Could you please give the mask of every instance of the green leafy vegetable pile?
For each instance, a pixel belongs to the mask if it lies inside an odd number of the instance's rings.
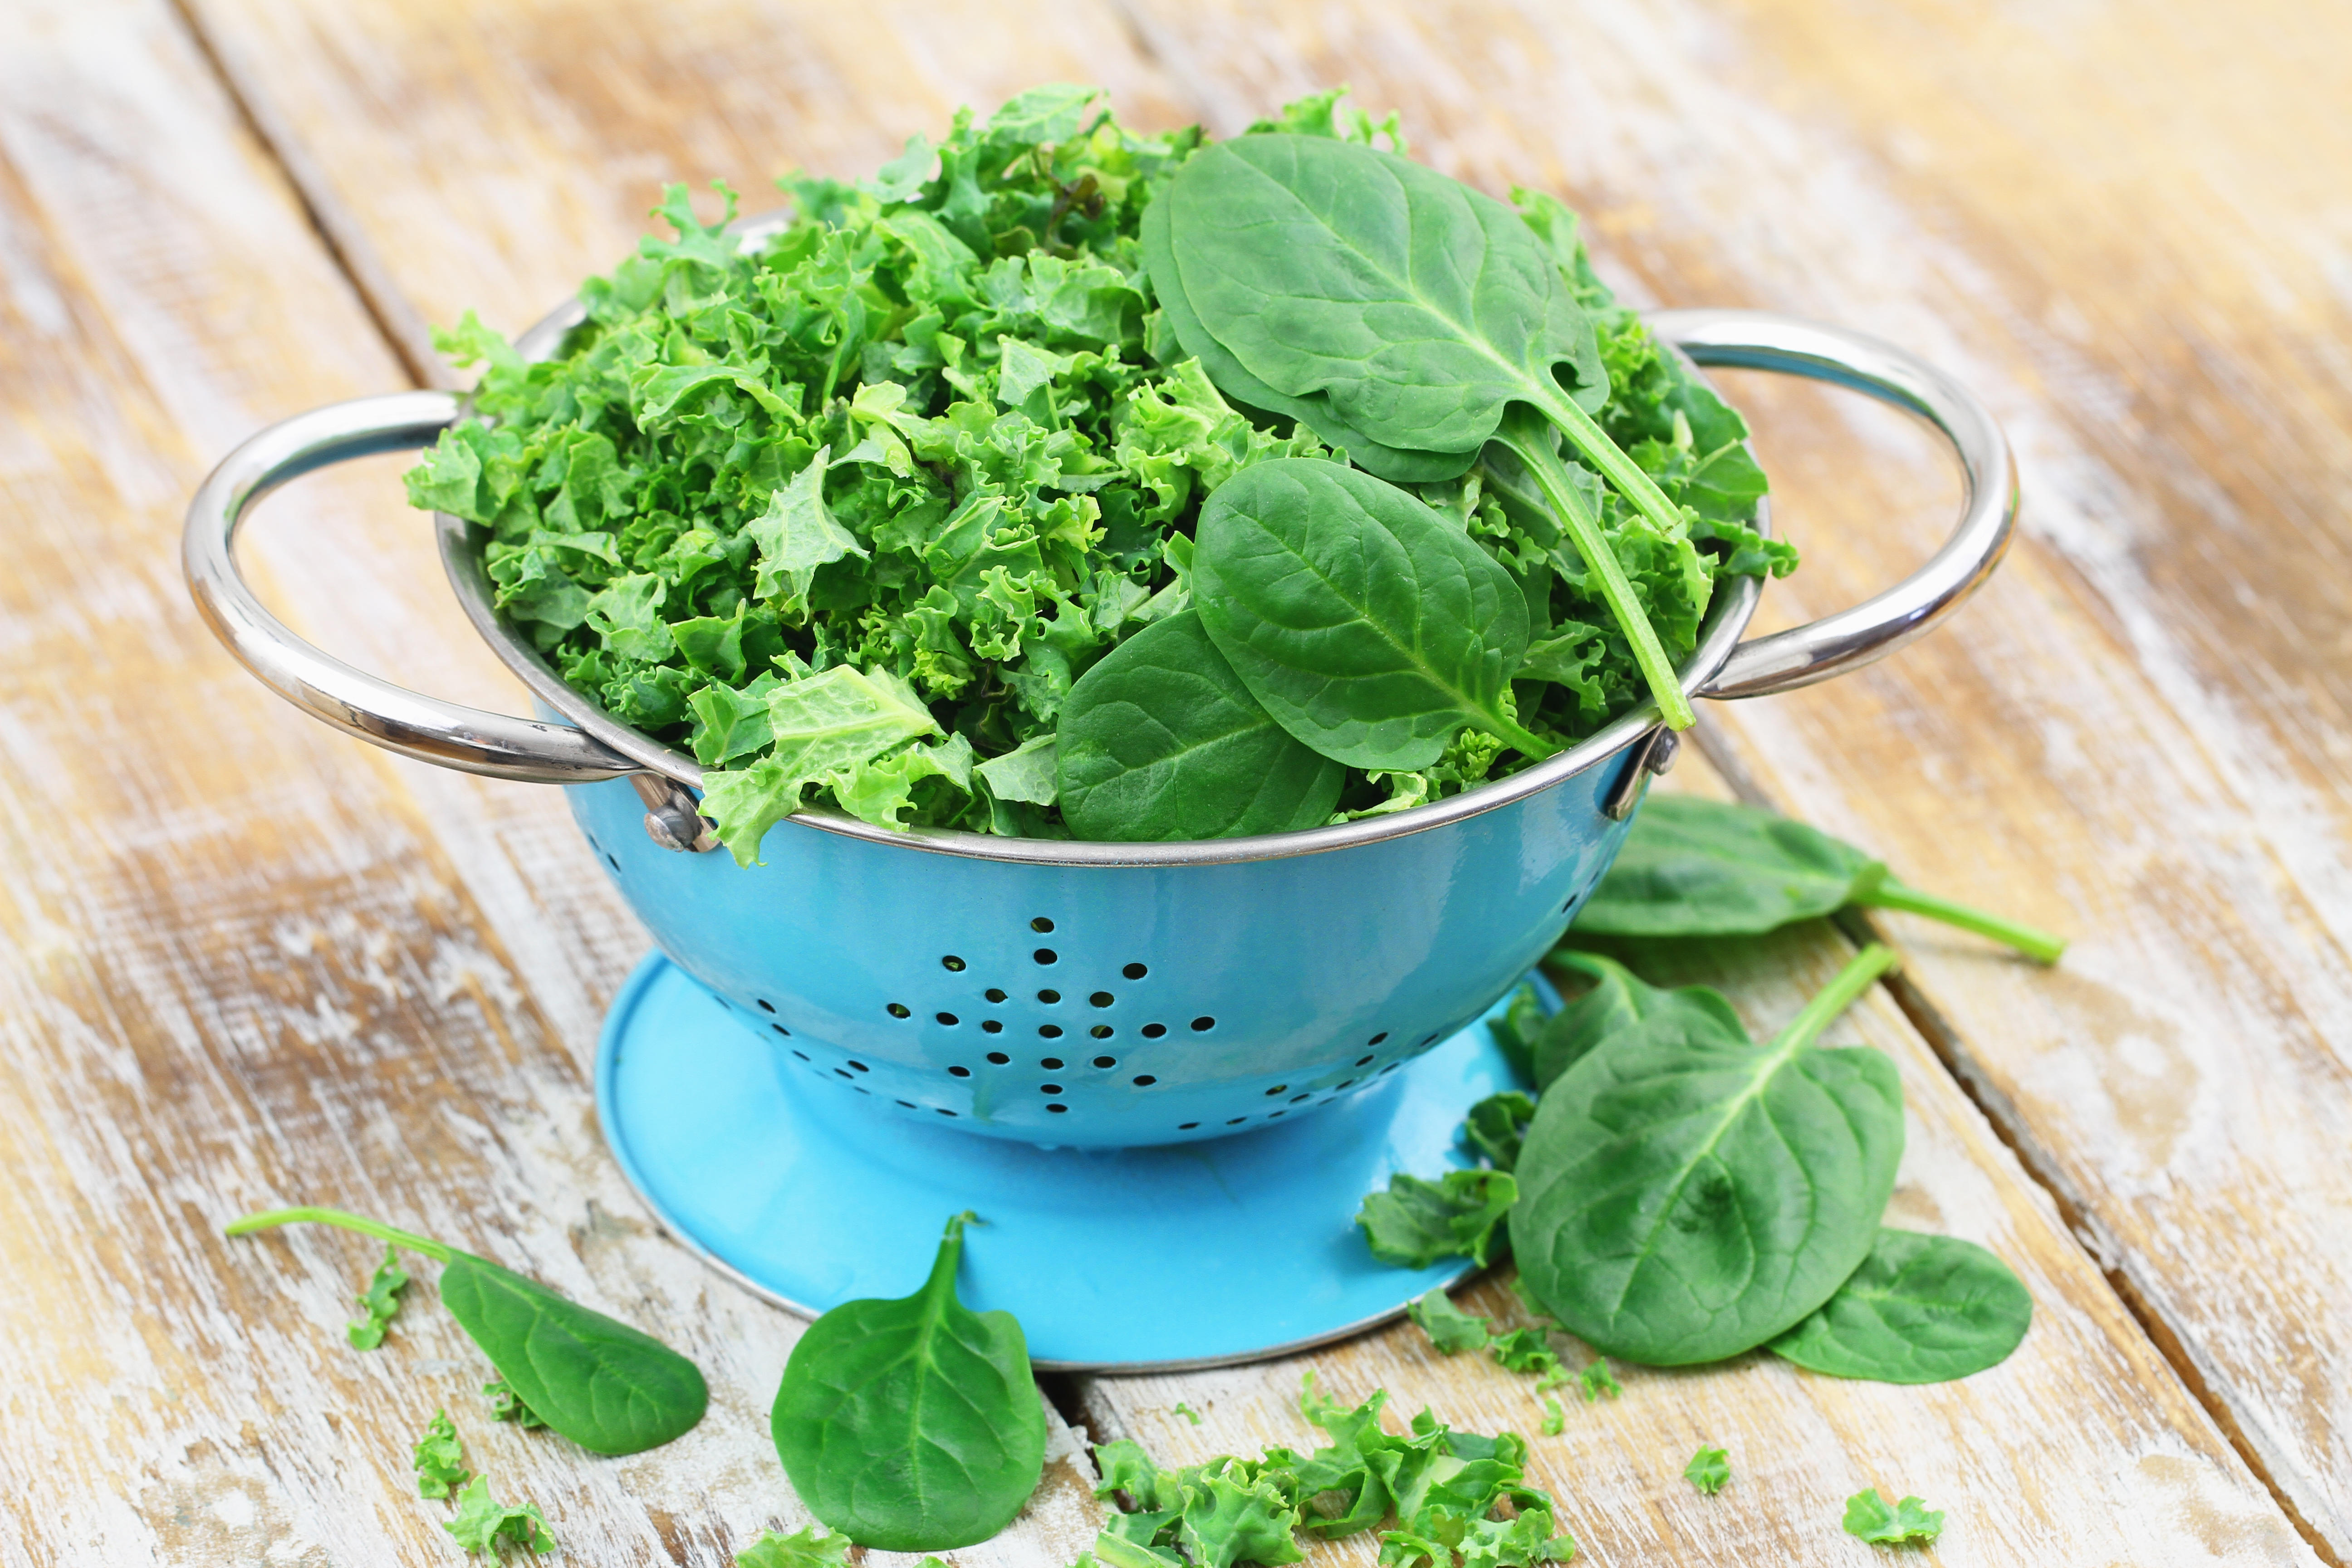
[[[681,186],[657,210],[675,230],[581,291],[589,317],[551,360],[529,365],[470,316],[439,341],[457,363],[484,364],[473,409],[408,476],[412,500],[473,522],[500,610],[604,710],[694,753],[706,769],[704,811],[739,860],[752,859],[768,827],[804,805],[827,804],[875,824],[1037,836],[1178,839],[1291,828],[1412,806],[1463,790],[1583,737],[1652,692],[1673,721],[1687,721],[1669,666],[1687,654],[1718,578],[1790,570],[1795,554],[1748,526],[1764,487],[1738,417],[1611,300],[1587,263],[1572,213],[1524,192],[1516,211],[1402,159],[1399,136],[1323,94],[1206,153],[1198,128],[1144,137],[1120,127],[1088,89],[1048,86],[953,128],[854,184],[792,178],[794,221],[751,247],[696,218]],[[1255,265],[1215,218],[1236,180],[1260,200],[1276,154],[1297,170],[1338,170],[1360,188],[1278,285],[1317,288],[1333,244],[1413,202],[1412,218],[1485,248],[1483,292],[1404,302],[1458,331],[1417,350],[1361,336],[1393,326],[1377,289],[1308,335],[1274,331],[1236,291]],[[1280,552],[1339,568],[1313,582],[1281,570]]]
[[[1526,1484],[1527,1442],[1508,1431],[1490,1437],[1453,1431],[1423,1409],[1404,1434],[1387,1432],[1380,1422],[1385,1390],[1353,1407],[1318,1394],[1308,1372],[1300,1403],[1303,1415],[1328,1436],[1328,1445],[1305,1454],[1277,1446],[1255,1460],[1228,1455],[1173,1470],[1160,1470],[1139,1444],[1122,1438],[1094,1450],[1102,1477],[1097,1494],[1121,1506],[1075,1568],[1229,1568],[1243,1562],[1276,1567],[1303,1560],[1297,1531],[1331,1540],[1381,1526],[1380,1562],[1389,1568],[1520,1568],[1572,1558],[1576,1544],[1558,1525],[1556,1507],[1549,1494]]]

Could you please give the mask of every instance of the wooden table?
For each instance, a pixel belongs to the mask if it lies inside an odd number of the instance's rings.
[[[661,181],[870,169],[908,132],[1044,79],[1100,80],[1133,121],[1233,132],[1285,98],[1338,80],[1402,115],[1423,157],[1481,185],[1550,187],[1589,214],[1605,272],[1635,300],[1781,308],[1870,330],[1925,352],[1990,397],[2021,448],[2026,534],[1993,586],[1944,632],[1855,679],[1713,712],[1676,785],[1767,800],[1875,848],[1919,884],[2076,934],[2054,973],[1895,916],[1911,967],[1840,1026],[1898,1059],[1912,1117],[1895,1219],[1982,1240],[2020,1269],[2037,1303],[2032,1335],[1998,1371],[1925,1390],[1842,1383],[1754,1356],[1698,1372],[1626,1372],[1622,1400],[1579,1409],[1534,1459],[1591,1562],[1866,1563],[1840,1500],[1871,1483],[1949,1511],[1937,1563],[2343,1563],[2352,1556],[2352,642],[2344,608],[2352,572],[2352,27],[2321,5],[1962,7],[1850,0],[1379,0],[1245,15],[1230,0],[1034,0],[1029,4],[687,0],[8,0],[0,19],[0,1563],[448,1563],[457,1553],[407,1479],[408,1444],[436,1403],[468,1409],[481,1364],[421,1282],[385,1351],[354,1355],[340,1332],[369,1249],[323,1232],[230,1245],[217,1226],[246,1207],[299,1197],[398,1216],[669,1333],[711,1373],[712,1415],[675,1447],[618,1462],[472,1421],[478,1461],[545,1510],[572,1562],[722,1563],[761,1526],[804,1523],[768,1447],[764,1408],[798,1324],[703,1268],[650,1222],[602,1149],[587,1083],[600,1010],[646,944],[548,790],[488,784],[390,760],[301,718],[237,671],[197,623],[178,577],[180,509],[207,467],[259,424],[328,400],[443,379],[424,327],[467,309],[513,330],[628,249]],[[247,556],[299,628],[366,667],[488,707],[518,700],[450,604],[390,458],[312,481],[264,510]],[[1740,383],[1806,570],[1766,596],[1778,624],[1850,603],[1919,560],[1946,522],[1953,480],[1895,416],[1814,392]],[[1537,1423],[1526,1382],[1398,1329],[1286,1363],[1057,1387],[1064,1418],[1182,1460],[1306,1436],[1290,1401],[1301,1370],[1482,1429]],[[1862,931],[1825,926],[1686,958],[1760,1023],[1782,1019]],[[1068,1429],[1024,1519],[957,1565],[1066,1563],[1096,1528],[1080,1448]],[[1702,1439],[1731,1450],[1732,1489],[1701,1499],[1676,1473]],[[1371,1562],[1365,1536],[1312,1556]]]

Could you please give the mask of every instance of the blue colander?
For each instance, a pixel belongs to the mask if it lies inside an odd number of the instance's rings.
[[[464,409],[457,395],[420,391],[337,405],[272,426],[227,457],[194,500],[184,550],[195,601],[229,649],[270,688],[344,731],[419,759],[491,776],[569,785],[574,818],[662,952],[616,1005],[599,1072],[604,1128],[633,1179],[682,1235],[753,1286],[801,1310],[913,1286],[937,1225],[926,1204],[1018,1208],[1042,1188],[1072,1189],[1070,1212],[1000,1240],[974,1233],[972,1298],[1017,1310],[1045,1358],[1088,1365],[1194,1363],[1290,1347],[1377,1318],[1426,1285],[1422,1276],[1335,1262],[1320,1246],[1288,1275],[1233,1280],[1234,1289],[1308,1300],[1304,1316],[1242,1307],[1173,1325],[1145,1256],[1320,1212],[1341,1237],[1365,1180],[1346,1148],[1438,1165],[1466,1099],[1505,1081],[1480,1031],[1464,1034],[1557,940],[1620,846],[1648,778],[1672,763],[1675,739],[1645,707],[1547,763],[1449,800],[1393,815],[1292,834],[1169,845],[1072,843],[884,828],[813,810],[772,829],[754,868],[718,853],[695,808],[698,764],[595,709],[499,618],[462,522],[438,519],[445,564],[473,624],[539,699],[540,720],[509,719],[421,697],[328,658],[269,616],[235,573],[234,531],[254,500],[302,471],[357,455],[427,444]],[[1885,654],[1943,617],[1992,570],[2014,527],[2015,479],[1999,427],[1965,389],[1909,354],[1855,334],[1764,313],[1703,310],[1656,314],[1651,326],[1696,363],[1772,369],[1852,386],[1921,416],[1949,437],[1966,471],[1964,514],[1947,544],[1911,578],[1850,611],[1742,645],[1760,584],[1727,583],[1681,675],[1694,697],[1759,696],[1822,679]],[[1062,1312],[1076,1257],[1139,1280],[1134,1295]],[[581,317],[575,304],[524,334],[523,354],[547,354]],[[883,1201],[870,1195],[913,1167],[944,1177]],[[1129,1308],[1141,1314],[1118,1333],[1098,1330]],[[1368,1282],[1317,1294],[1338,1274]],[[1247,1181],[1206,1181],[1224,1163]],[[1172,1164],[1166,1145],[1204,1146]]]

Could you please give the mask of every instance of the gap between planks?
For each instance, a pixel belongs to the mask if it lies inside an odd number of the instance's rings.
[[[2120,1251],[2000,1095],[1948,1019],[1903,971],[1881,982],[1958,1089],[2053,1205],[2069,1236],[2107,1283],[2142,1334],[2209,1416],[2304,1541],[2329,1568],[2347,1566],[2278,1483],[2180,1337],[2115,1258]],[[292,129],[269,109],[268,96],[248,91],[247,77],[186,0],[169,0],[171,8],[252,135],[275,162],[324,249],[414,386],[456,389],[461,384],[434,353],[429,326],[404,296],[355,218],[344,211],[327,178]],[[1049,1400],[1071,1426],[1120,1425],[1108,1405],[1088,1397],[1093,1380],[1082,1373],[1043,1373],[1038,1381]],[[1778,810],[1717,726],[1702,723],[1693,733],[1702,753],[1743,801]],[[1150,19],[1125,0],[1113,0],[1110,8],[1139,58],[1165,70],[1171,62]],[[1246,123],[1249,117],[1183,73],[1169,73],[1189,89],[1195,115],[1214,128]],[[1846,935],[1856,940],[1886,940],[1864,913],[1847,910],[1838,919]],[[1089,1430],[1090,1438],[1108,1441],[1124,1431]]]

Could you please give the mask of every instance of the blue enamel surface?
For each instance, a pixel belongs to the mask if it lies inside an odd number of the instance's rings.
[[[781,1063],[814,1079],[854,1086],[898,1121],[1035,1143],[1108,1148],[1203,1140],[1291,1120],[1370,1093],[1477,1016],[1552,945],[1624,837],[1597,804],[1634,760],[1631,751],[1522,801],[1421,833],[1319,854],[1222,866],[1051,867],[926,853],[784,822],[767,835],[763,864],[742,869],[726,853],[673,854],[649,841],[638,797],[624,780],[568,790],[578,821],[664,952],[764,1036]]]
[[[940,1118],[926,1123],[842,1079],[808,1073],[757,1023],[657,954],[638,968],[607,1017],[597,1068],[598,1106],[607,1137],[632,1182],[681,1237],[774,1297],[818,1311],[855,1298],[906,1296],[921,1283],[948,1215],[970,1208],[986,1223],[969,1230],[959,1291],[970,1306],[1013,1311],[1037,1361],[1095,1366],[1249,1358],[1357,1327],[1460,1275],[1462,1259],[1417,1272],[1373,1260],[1351,1221],[1362,1196],[1400,1169],[1427,1175],[1466,1163],[1454,1132],[1470,1103],[1515,1084],[1482,1023],[1463,1031],[1325,1111],[1210,1142],[1126,1149],[1052,1148],[967,1135]]]

